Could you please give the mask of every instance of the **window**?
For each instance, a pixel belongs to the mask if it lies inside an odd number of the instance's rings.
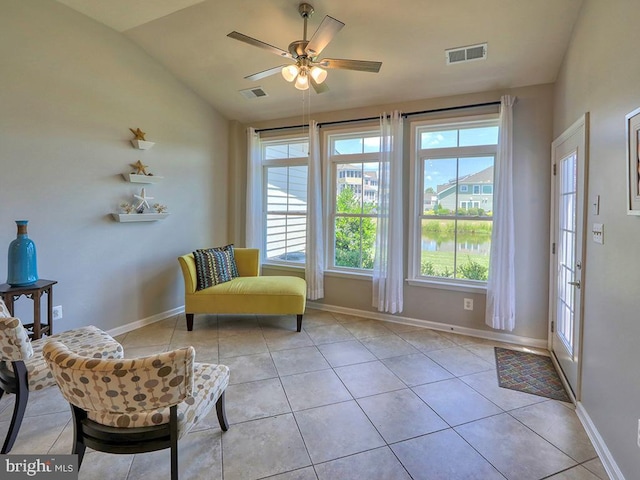
[[[308,156],[308,140],[294,139],[262,140],[262,155],[265,202],[265,245],[266,259],[271,262],[305,263],[306,235]]]
[[[461,119],[442,122],[413,122],[412,127],[412,170],[414,175],[413,204],[411,223],[410,279],[472,285],[487,282],[492,228],[494,162],[496,153],[498,133],[497,118],[485,116],[477,119]]]
[[[374,131],[329,134],[327,139],[328,163],[330,167],[331,191],[328,211],[331,217],[329,224],[329,258],[328,267],[336,269],[358,269],[371,270],[373,266],[376,231],[376,214],[375,210],[378,198],[378,187],[380,138],[378,129]]]

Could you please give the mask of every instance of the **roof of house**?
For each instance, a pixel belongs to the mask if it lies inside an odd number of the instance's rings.
[[[458,180],[454,179],[447,183],[443,184],[437,186],[437,193],[439,194],[457,184],[493,184],[494,178],[494,167],[490,166],[485,169],[473,174],[468,175],[459,179]]]

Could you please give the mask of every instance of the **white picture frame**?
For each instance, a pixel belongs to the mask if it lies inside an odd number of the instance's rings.
[[[638,108],[626,115],[625,119],[626,133],[627,171],[627,215],[640,215],[640,108]]]

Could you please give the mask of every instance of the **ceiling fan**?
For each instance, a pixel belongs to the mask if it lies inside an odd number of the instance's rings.
[[[244,77],[249,80],[258,80],[281,72],[287,82],[294,82],[295,87],[300,90],[307,90],[310,83],[318,94],[328,90],[327,85],[323,83],[327,76],[326,69],[344,69],[378,73],[381,67],[382,62],[330,58],[318,59],[320,54],[338,32],[344,27],[344,23],[328,15],[323,20],[311,38],[307,41],[307,22],[314,12],[313,7],[307,3],[301,3],[297,9],[304,22],[303,39],[292,42],[286,51],[236,31],[231,32],[227,36],[254,46],[264,49],[284,58],[294,61],[295,63],[282,65]]]

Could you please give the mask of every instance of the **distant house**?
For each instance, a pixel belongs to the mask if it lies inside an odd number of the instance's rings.
[[[338,188],[337,193],[341,192],[346,188],[350,188],[354,193],[356,198],[366,203],[376,203],[378,195],[378,172],[363,170],[360,165],[346,164],[340,164],[337,168],[338,173],[337,184]]]
[[[423,211],[426,212],[434,209],[438,202],[438,197],[434,191],[431,188],[427,191],[425,191],[423,199]]]
[[[456,208],[463,209],[479,208],[488,213],[493,211],[493,196],[494,168],[491,166],[481,171],[441,185],[437,185],[437,203],[442,208],[454,211]]]

